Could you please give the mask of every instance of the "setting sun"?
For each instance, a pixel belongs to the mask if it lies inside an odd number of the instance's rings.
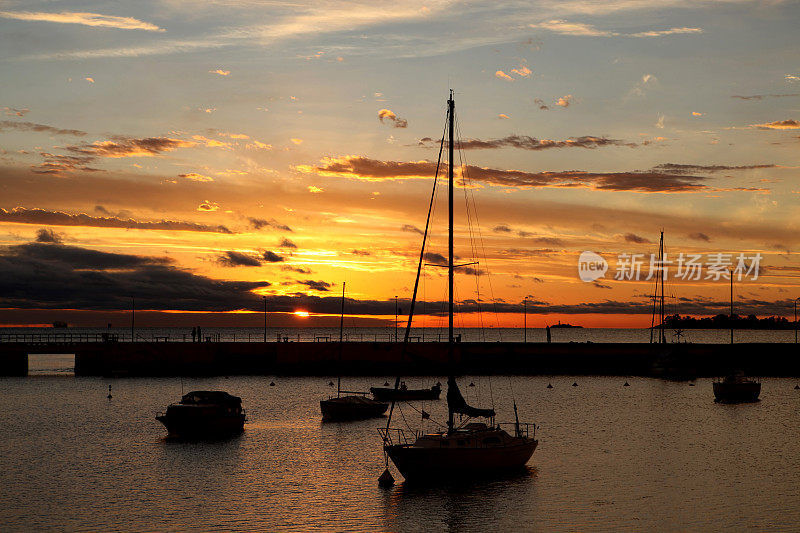
[[[300,317],[304,317],[304,318],[309,316],[309,312],[307,311],[299,310],[294,312],[295,315]]]

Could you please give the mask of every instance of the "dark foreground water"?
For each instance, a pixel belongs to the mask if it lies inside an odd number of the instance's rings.
[[[390,490],[379,489],[376,481],[384,466],[375,420],[343,424],[321,424],[318,402],[331,392],[325,378],[240,377],[184,380],[183,389],[222,389],[241,396],[249,417],[243,436],[222,443],[173,443],[162,440],[165,432],[153,415],[182,394],[180,379],[117,379],[35,376],[0,380],[0,530],[133,531],[174,530],[297,531],[497,531],[610,530],[645,531],[797,530],[800,519],[800,393],[791,379],[764,379],[761,403],[734,406],[714,404],[710,380],[698,380],[695,385],[629,377],[630,387],[623,387],[623,378],[587,377],[464,377],[460,381],[469,402],[496,405],[500,420],[511,420],[511,397],[516,398],[523,419],[538,422],[540,443],[526,474],[509,479],[428,487],[409,487],[400,482]],[[345,379],[345,387],[361,389],[382,384],[387,377]],[[397,421],[417,425],[420,415],[406,406]],[[437,420],[444,420],[444,401],[425,404]],[[428,386],[439,378],[413,378],[408,385]],[[106,399],[108,384],[113,385],[113,400]]]

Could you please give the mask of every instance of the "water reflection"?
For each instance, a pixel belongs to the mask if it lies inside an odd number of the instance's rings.
[[[522,524],[516,521],[518,516],[526,516],[528,521],[533,519],[529,510],[536,500],[535,493],[538,470],[534,467],[528,466],[517,472],[476,480],[440,480],[434,483],[414,483],[404,482],[387,491],[384,497],[384,525],[387,530],[407,531],[436,530],[456,531],[509,528],[517,530],[532,528],[532,524]]]

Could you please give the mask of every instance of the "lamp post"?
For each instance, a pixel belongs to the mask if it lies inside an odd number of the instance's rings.
[[[263,301],[264,305],[264,341],[266,344],[267,340],[267,301],[266,296],[262,296]]]
[[[524,343],[527,343],[527,297],[525,297],[523,301],[524,305]]]
[[[395,299],[395,342],[399,341],[398,340],[398,297],[396,294]]]
[[[800,297],[794,299],[794,320],[795,340],[795,344],[799,343],[798,342],[798,334],[797,313],[797,302],[800,298]]]
[[[131,342],[134,342],[135,320],[135,299],[132,295],[131,300]]]

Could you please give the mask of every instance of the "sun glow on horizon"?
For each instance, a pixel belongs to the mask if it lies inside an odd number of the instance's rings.
[[[298,310],[293,313],[296,315],[296,316],[306,318],[309,316],[309,312],[307,311],[302,310]]]

